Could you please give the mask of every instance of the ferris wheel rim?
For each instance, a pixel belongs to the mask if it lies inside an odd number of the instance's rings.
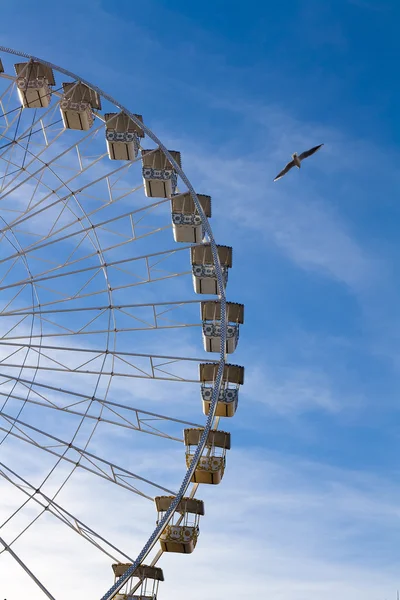
[[[136,570],[154,547],[165,527],[171,519],[179,503],[189,487],[191,478],[199,461],[215,418],[219,394],[223,378],[224,369],[226,362],[226,306],[225,285],[216,242],[210,224],[193,187],[182,168],[168,150],[151,129],[137,119],[136,115],[132,113],[127,108],[97,86],[78,76],[74,73],[55,64],[32,55],[6,47],[0,45],[0,52],[40,62],[71,78],[87,85],[130,117],[162,151],[187,187],[196,208],[201,218],[203,228],[207,235],[210,245],[216,275],[220,308],[221,335],[220,340],[220,354],[217,371],[212,391],[209,411],[200,440],[185,474],[178,492],[168,509],[158,523],[134,562],[100,600],[111,600],[132,576]],[[193,488],[195,493],[198,484],[194,484]]]

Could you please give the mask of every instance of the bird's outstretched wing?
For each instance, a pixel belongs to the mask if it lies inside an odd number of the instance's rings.
[[[292,161],[288,163],[282,171],[275,177],[274,182],[276,181],[285,175],[295,164],[293,160]]]
[[[320,145],[314,147],[304,152],[299,155],[299,159],[302,160],[309,157],[319,150],[324,144],[320,144]]]

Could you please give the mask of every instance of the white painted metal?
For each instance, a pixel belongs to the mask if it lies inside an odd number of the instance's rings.
[[[169,429],[178,423],[203,428],[203,433],[177,494],[138,556],[103,598],[110,600],[124,587],[154,546],[188,488],[212,426],[219,422],[215,418],[224,369],[226,345],[226,280],[203,205],[180,166],[180,154],[170,152],[140,119],[98,88],[49,62],[33,59],[56,73],[52,97],[39,94],[35,102],[50,98],[47,107],[30,110],[31,102],[7,67],[10,56],[31,57],[2,47],[5,69],[0,78],[6,85],[3,93],[0,87],[0,106],[5,124],[0,121],[0,317],[0,416],[3,420],[1,444],[11,440],[34,446],[57,460],[39,487],[30,486],[14,471],[0,470],[3,479],[25,491],[27,498],[13,517],[29,503],[43,499],[41,512],[14,539],[19,539],[47,509],[58,518],[61,514],[67,525],[102,550],[110,543],[82,524],[72,526],[73,518],[54,501],[65,482],[50,496],[43,491],[49,477],[61,463],[72,465],[66,481],[78,467],[147,498],[152,498],[139,486],[154,486],[173,494],[169,489],[87,449],[100,423],[150,434],[164,440],[180,440]],[[166,335],[183,328],[201,338],[197,307],[199,300],[177,300],[173,282],[191,274],[189,257],[182,261],[179,247],[168,251],[172,237],[180,238],[166,207],[175,188],[175,180],[152,172],[147,180],[139,162],[140,154],[131,150],[121,166],[116,152],[109,161],[100,99],[108,113],[121,111],[157,146],[145,155],[155,169],[167,165],[186,186],[199,220],[194,238],[189,235],[187,241],[209,240],[215,277],[212,289],[220,301],[219,357],[206,421],[203,426],[112,400],[113,381],[143,379],[191,384],[201,412],[199,377],[184,370],[203,359],[135,352],[125,344],[143,344],[143,336]],[[78,419],[75,433],[67,440],[20,417],[27,406]],[[126,302],[129,291],[158,290],[162,281],[164,302]],[[90,426],[86,443],[77,444],[75,440],[83,425]],[[142,174],[147,196],[162,195],[162,199],[153,203],[143,198]],[[74,98],[87,85],[95,96]],[[67,100],[60,90],[67,76],[70,85],[63,88],[72,96]],[[90,116],[88,106],[63,106],[67,102],[90,102]],[[197,483],[188,491],[191,498],[197,490]],[[86,130],[71,133],[64,126]],[[182,311],[182,316],[177,322],[174,311]],[[14,556],[10,541],[5,549]],[[49,343],[49,338],[58,338],[55,344]],[[157,552],[151,564],[160,558]],[[55,384],[54,375],[62,378]]]

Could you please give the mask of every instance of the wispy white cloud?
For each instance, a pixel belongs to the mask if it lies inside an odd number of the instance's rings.
[[[252,399],[252,403],[260,403],[277,413],[283,415],[299,414],[310,411],[321,410],[330,413],[335,413],[342,407],[343,399],[335,392],[327,374],[315,368],[304,368],[286,365],[280,368],[275,365],[272,369],[263,364],[248,368],[248,381],[243,391],[246,398]]]
[[[219,230],[218,220],[225,216],[256,233],[265,244],[274,244],[292,261],[303,269],[314,270],[345,284],[354,291],[362,291],[364,287],[372,285],[382,267],[379,260],[371,255],[369,249],[359,243],[350,226],[332,205],[333,197],[325,200],[307,168],[319,172],[332,162],[342,153],[345,142],[337,143],[333,149],[328,147],[327,155],[320,153],[315,159],[314,164],[304,165],[304,172],[291,173],[292,180],[273,184],[272,179],[281,164],[288,160],[288,149],[301,149],[309,144],[310,136],[293,133],[295,126],[293,122],[292,135],[283,133],[278,141],[276,132],[270,136],[272,150],[265,145],[250,151],[238,152],[230,148],[229,143],[216,153],[211,154],[207,145],[203,147],[184,138],[172,142],[181,148],[199,189],[212,190],[215,200],[216,225]],[[300,180],[307,177],[308,187]],[[273,110],[269,118],[274,122]],[[321,139],[314,135],[312,139]]]
[[[228,454],[228,469],[220,488],[203,486],[198,495],[206,502],[206,515],[202,520],[198,546],[192,556],[164,555],[161,563],[167,580],[160,587],[160,598],[186,597],[189,586],[193,598],[202,598],[206,594],[213,599],[219,597],[223,591],[236,599],[247,593],[258,595],[262,593],[275,594],[284,600],[318,599],[321,594],[332,600],[338,595],[348,600],[356,594],[372,600],[380,594],[392,594],[396,584],[396,537],[399,489],[391,480],[361,472],[335,469],[321,463],[303,462],[291,456],[283,458],[256,448],[233,450]],[[50,515],[27,534],[24,544],[15,546],[41,576],[59,600],[67,599],[79,586],[80,593],[91,598],[100,597],[111,582],[110,560],[100,556],[74,534],[51,522]],[[127,492],[117,493],[106,484],[80,476],[63,494],[59,502],[68,504],[72,512],[131,554],[138,551],[142,539],[150,532],[155,520],[155,509],[150,503],[133,499]],[[5,595],[9,594],[15,578],[23,577],[16,565],[10,561],[1,588]],[[24,579],[24,585],[33,600],[41,600],[40,593]],[[158,457],[152,456],[154,468]],[[196,573],[201,574],[192,586]]]
[[[321,199],[306,200],[299,196],[295,198],[279,193],[272,193],[268,201],[268,207],[261,212],[263,216],[261,221],[259,210],[246,211],[244,220],[248,227],[255,229],[267,240],[271,240],[292,260],[300,267],[318,271],[338,281],[346,284],[350,289],[359,291],[367,284],[371,284],[376,275],[376,266],[373,261],[347,230],[346,226],[338,216],[333,214],[326,202]]]

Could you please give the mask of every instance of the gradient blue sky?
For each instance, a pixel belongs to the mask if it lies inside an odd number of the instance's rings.
[[[241,395],[241,409],[230,428],[234,436],[233,462],[253,461],[255,480],[266,501],[280,489],[279,522],[299,525],[284,534],[279,528],[267,539],[272,554],[287,534],[292,566],[298,556],[319,557],[328,569],[320,587],[291,588],[289,571],[268,588],[268,576],[254,593],[271,592],[276,598],[313,598],[322,593],[327,597],[377,598],[395,594],[399,552],[399,408],[400,342],[399,243],[400,206],[397,191],[400,181],[398,78],[400,4],[395,0],[289,0],[285,2],[150,0],[142,2],[93,0],[65,3],[19,1],[1,6],[0,43],[44,58],[82,75],[140,114],[169,147],[182,151],[183,167],[199,192],[212,195],[214,206],[212,225],[218,242],[234,246],[234,263],[229,284],[229,299],[246,303],[246,321],[234,362],[246,365],[246,384]],[[326,145],[315,157],[277,183],[271,182],[292,153],[322,142]],[[227,471],[228,487],[233,491],[240,475]],[[248,481],[247,503],[251,512],[253,479]],[[317,495],[322,504],[320,519],[313,500]],[[366,573],[373,574],[375,583],[365,583]],[[316,537],[311,549],[307,540],[311,533]]]

